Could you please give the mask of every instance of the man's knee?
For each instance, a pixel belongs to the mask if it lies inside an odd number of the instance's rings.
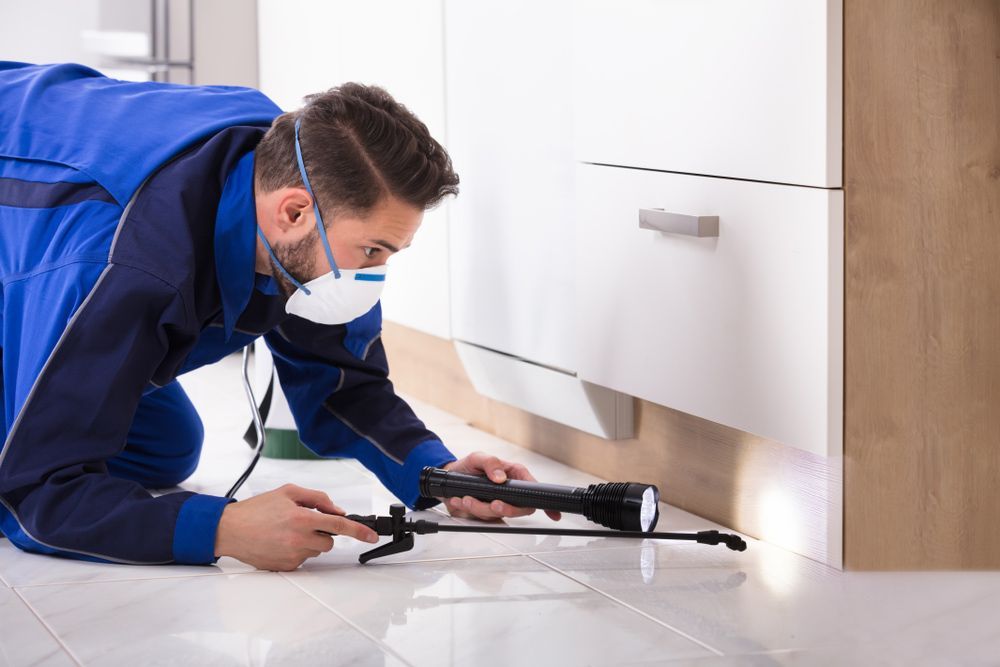
[[[196,424],[191,426],[190,432],[184,441],[191,443],[191,448],[179,457],[178,464],[178,478],[174,483],[175,485],[183,481],[192,475],[197,468],[204,439],[204,429],[200,419]]]
[[[129,435],[126,448],[116,457],[108,462],[109,469],[114,475],[131,479],[149,488],[161,488],[175,486],[189,477],[197,468],[204,439],[204,427],[199,415],[178,384],[173,384],[145,397],[138,407]]]
[[[204,440],[204,427],[200,418],[195,413],[193,416],[176,422],[173,431],[168,435],[168,440],[172,445],[169,456],[164,456],[160,486],[174,486],[184,481],[194,473],[198,465]]]

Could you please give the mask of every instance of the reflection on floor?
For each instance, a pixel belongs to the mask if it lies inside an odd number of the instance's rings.
[[[228,557],[212,567],[97,565],[22,553],[0,539],[0,664],[174,664],[609,665],[632,664],[761,665],[996,664],[1000,651],[1000,624],[997,620],[1000,573],[843,573],[750,538],[746,553],[686,542],[616,539],[442,533],[417,537],[414,550],[361,566],[356,556],[372,546],[339,537],[333,550],[291,573],[260,572]],[[236,357],[181,378],[207,424],[202,466],[181,488],[222,495],[247,464],[250,452],[240,438],[248,422]],[[240,493],[241,499],[288,482],[323,490],[350,513],[385,514],[396,499],[354,460],[282,461],[264,459]],[[476,449],[525,464],[539,480],[573,486],[603,481],[472,428],[456,417],[414,400],[414,409],[459,457]],[[662,503],[659,530],[690,531],[722,527]],[[538,511],[530,517],[507,520],[512,525],[595,527],[580,516],[565,515],[558,525]],[[476,523],[452,518],[440,507],[410,514],[443,522]]]

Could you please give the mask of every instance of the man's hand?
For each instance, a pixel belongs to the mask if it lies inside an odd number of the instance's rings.
[[[486,474],[489,479],[499,484],[504,482],[506,478],[531,481],[537,481],[524,465],[505,461],[482,452],[475,452],[462,459],[445,464],[441,469],[476,475]],[[535,512],[535,508],[520,508],[498,500],[486,503],[469,496],[444,499],[443,501],[451,515],[462,518],[473,517],[486,520],[496,519],[502,517],[517,517],[529,515]],[[561,520],[561,512],[545,509],[546,514],[554,521]]]
[[[378,542],[378,533],[364,525],[344,518],[345,511],[333,503],[327,494],[291,484],[286,484],[279,488],[248,499],[227,505],[223,512],[217,529],[215,551],[216,556],[230,556],[261,569],[280,571],[294,570],[308,558],[317,556],[332,549],[335,539],[326,533],[348,536],[367,542]]]

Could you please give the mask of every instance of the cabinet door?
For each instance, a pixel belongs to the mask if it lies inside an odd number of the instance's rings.
[[[578,370],[579,378],[824,456],[841,452],[843,287],[843,192],[593,165],[578,166],[578,332],[581,342]],[[647,226],[674,223],[666,214],[718,217],[718,236],[700,237],[640,228],[640,208]]]
[[[347,81],[381,85],[421,119],[439,142],[445,145],[442,13],[441,0],[381,0],[361,3],[345,0],[259,0],[260,64],[261,89],[286,111],[300,107],[304,95],[325,90]],[[450,338],[448,275],[447,203],[425,213],[424,219],[411,247],[391,258],[382,303],[384,318],[445,338]]]
[[[467,2],[459,0],[445,2],[446,70],[448,146],[461,179],[461,193],[451,205],[450,238],[453,337],[563,370],[575,369],[572,341],[573,146],[572,137],[570,2],[488,1]]]
[[[842,0],[582,0],[574,6],[578,159],[588,162],[823,187],[841,187]]]

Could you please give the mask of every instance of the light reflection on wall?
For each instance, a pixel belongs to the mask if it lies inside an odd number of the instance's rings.
[[[769,548],[763,544],[754,545],[764,550],[759,556],[761,581],[776,595],[784,597],[794,593],[799,583],[795,563],[802,558],[792,551],[803,553],[806,547],[801,529],[803,518],[788,494],[778,487],[771,487],[766,490],[756,507],[759,514],[755,522],[760,528],[759,538],[783,549]]]

